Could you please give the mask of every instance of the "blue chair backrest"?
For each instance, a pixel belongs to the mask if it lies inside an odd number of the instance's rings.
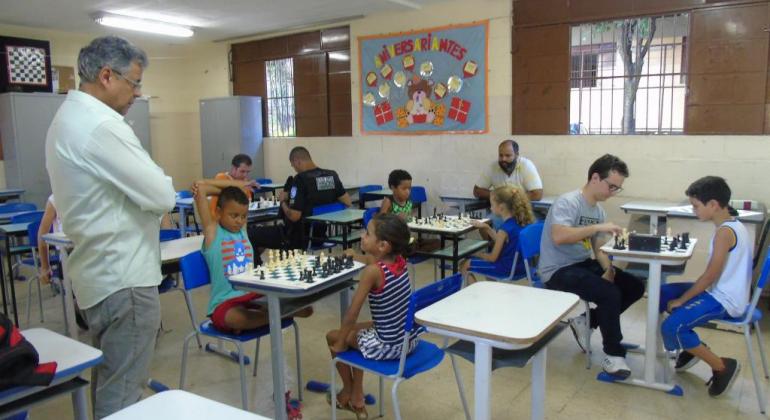
[[[184,289],[188,291],[206,285],[210,283],[209,273],[207,264],[201,252],[197,251],[180,258],[180,268],[183,277]]]
[[[314,207],[312,211],[312,215],[320,215],[337,211],[345,210],[345,205],[339,202],[334,202],[336,203],[327,204]]]
[[[268,178],[260,178],[256,179],[256,182],[260,184],[270,184],[273,182],[272,179]]]
[[[411,331],[414,327],[414,314],[418,311],[455,293],[461,289],[462,283],[462,274],[458,273],[423,287],[413,292],[410,302],[405,325],[405,331]]]
[[[765,259],[761,273],[757,281],[756,287],[760,289],[764,288],[770,275],[770,250]]]
[[[176,193],[176,197],[177,199],[181,199],[192,198],[193,196],[192,192],[188,190],[181,190],[183,191],[179,191]]]
[[[38,222],[43,218],[44,211],[31,211],[25,213],[14,215],[10,220],[11,223],[30,223],[38,221]]]
[[[27,228],[28,235],[29,241],[29,245],[32,247],[37,248],[38,244],[38,231],[41,223],[41,219],[30,223]]]
[[[0,204],[0,213],[9,213],[29,211],[33,211],[37,210],[36,204],[31,203],[23,203],[12,203]]]
[[[179,230],[175,229],[160,229],[160,242],[164,242],[179,239],[181,238],[181,233]]]
[[[364,229],[367,229],[366,228],[373,217],[380,211],[380,207],[374,207],[370,208],[367,208],[364,213],[363,216],[363,221],[362,219]]]
[[[419,204],[423,203],[427,201],[427,193],[425,187],[419,186],[412,186],[411,191],[410,197],[411,201],[415,204]]]
[[[519,249],[522,257],[526,259],[530,259],[539,254],[542,234],[544,223],[543,221],[538,221],[523,228],[519,234]]]
[[[358,191],[359,195],[363,194],[367,192],[376,191],[383,189],[384,188],[380,185],[369,184],[367,185],[360,186]]]

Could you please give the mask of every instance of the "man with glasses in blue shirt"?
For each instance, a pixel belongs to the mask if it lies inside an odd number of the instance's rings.
[[[596,308],[591,310],[591,331],[597,327],[601,330],[605,355],[602,365],[604,372],[625,380],[631,373],[625,361],[626,349],[621,345],[622,337],[620,325],[620,314],[643,296],[645,286],[641,280],[612,266],[608,256],[600,250],[607,234],[621,234],[622,228],[606,220],[606,213],[599,203],[622,191],[623,182],[629,175],[627,165],[616,156],[606,154],[595,161],[589,168],[587,182],[581,189],[566,193],[556,199],[548,212],[542,234],[539,273],[547,288],[575,293],[582,299],[596,304]],[[580,347],[585,352],[589,350],[583,333],[587,325],[585,314],[570,320],[570,326]]]

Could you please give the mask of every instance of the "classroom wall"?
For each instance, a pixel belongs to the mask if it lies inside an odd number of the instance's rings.
[[[411,171],[416,183],[428,187],[432,205],[437,203],[439,194],[469,195],[481,168],[496,158],[496,147],[500,140],[511,137],[511,89],[512,70],[510,54],[511,1],[506,0],[477,0],[472,2],[454,1],[426,7],[417,12],[405,8],[403,12],[373,15],[350,23],[351,33],[353,137],[282,139],[266,139],[265,160],[266,174],[280,181],[292,172],[288,164],[288,151],[297,144],[307,146],[320,166],[336,169],[344,182],[362,184],[385,184],[389,171],[397,167]],[[384,136],[361,136],[359,125],[359,81],[357,37],[472,21],[490,18],[489,108],[490,133],[483,135]],[[516,136],[522,154],[535,162],[543,179],[547,196],[559,194],[582,186],[590,162],[604,153],[615,153],[629,164],[631,174],[621,195],[612,200],[617,205],[632,198],[679,200],[684,198],[683,192],[692,180],[707,174],[717,174],[728,178],[735,198],[752,198],[770,202],[770,183],[765,182],[762,169],[770,152],[769,136],[578,136],[546,135],[542,136]]]
[[[201,175],[200,130],[198,100],[202,98],[229,95],[227,45],[222,43],[177,44],[167,38],[139,37],[124,33],[127,38],[141,47],[148,53],[150,64],[143,77],[143,94],[150,96],[150,118],[153,158],[174,180],[176,189],[187,189],[193,180]],[[0,35],[47,40],[51,43],[52,64],[75,67],[79,49],[103,33],[73,33],[9,25],[0,25]],[[0,165],[0,184],[5,185],[5,172]]]

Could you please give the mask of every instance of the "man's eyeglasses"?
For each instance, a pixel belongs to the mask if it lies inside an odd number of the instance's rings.
[[[610,193],[614,194],[616,193],[620,193],[623,189],[622,187],[611,183],[606,179],[602,179],[602,181],[606,182],[608,184]]]
[[[139,91],[141,91],[142,87],[142,83],[136,81],[126,77],[120,72],[114,69],[111,69],[113,73],[117,75],[120,78],[130,83],[134,90]]]

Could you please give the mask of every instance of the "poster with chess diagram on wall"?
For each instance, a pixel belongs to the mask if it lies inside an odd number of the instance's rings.
[[[7,37],[0,37],[0,53],[3,57],[0,61],[0,92],[34,92],[39,91],[52,92],[52,80],[50,54],[50,45],[48,41]]]
[[[486,133],[488,129],[488,20],[472,23],[425,29],[401,33],[358,37],[360,80],[360,125],[362,134],[390,134],[401,135],[459,133]]]

